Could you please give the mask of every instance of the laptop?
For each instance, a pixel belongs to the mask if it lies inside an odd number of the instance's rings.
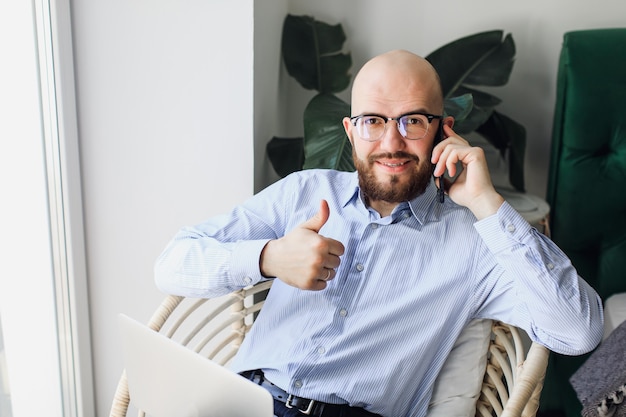
[[[273,417],[273,398],[267,390],[243,377],[140,323],[121,313],[119,319],[130,398],[133,405],[152,417]]]

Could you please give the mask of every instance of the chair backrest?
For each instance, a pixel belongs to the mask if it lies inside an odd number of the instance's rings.
[[[235,354],[252,325],[256,315],[263,305],[266,292],[270,289],[271,281],[267,281],[214,300],[195,299],[173,296],[166,297],[150,319],[149,326],[201,354],[225,366]],[[536,414],[539,396],[547,363],[548,352],[546,348],[533,344],[525,360],[523,341],[517,329],[494,321],[488,345],[488,358],[480,395],[476,405],[476,415],[483,417],[493,416],[516,417],[520,416],[531,417]],[[123,371],[111,407],[110,417],[126,417],[131,400],[129,396],[125,373]],[[139,416],[144,416],[143,412],[139,409]]]
[[[557,76],[557,86],[547,198],[551,208],[551,238],[568,256],[579,273],[599,294],[603,300],[614,294],[626,291],[626,194],[622,191],[626,182],[626,69],[626,28],[614,28],[572,31],[564,34]],[[579,416],[582,407],[569,383],[569,378],[588,356],[573,357],[553,354],[546,378],[546,395],[542,405],[543,409],[565,411],[567,416]]]
[[[603,299],[615,293],[626,291],[626,195],[623,191],[626,180],[626,81],[626,28],[573,31],[565,34],[558,69],[557,88],[547,200],[551,206],[551,228],[552,240],[563,249],[579,272],[598,292]]]

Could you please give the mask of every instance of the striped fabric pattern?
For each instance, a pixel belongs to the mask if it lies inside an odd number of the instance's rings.
[[[328,200],[331,216],[319,233],[341,241],[346,249],[336,276],[323,291],[303,291],[275,280],[263,310],[231,366],[236,371],[262,368],[269,380],[292,394],[332,403],[348,403],[388,417],[424,416],[436,377],[463,326],[473,318],[494,318],[525,329],[532,339],[561,354],[581,354],[594,348],[602,337],[602,312],[599,297],[577,274],[564,254],[547,238],[533,228],[506,202],[495,215],[477,222],[471,212],[448,199],[442,204],[436,199],[436,187],[432,181],[424,194],[411,201],[399,204],[390,216],[383,218],[365,206],[360,198],[357,174],[323,170],[310,170],[296,173],[272,185],[227,214],[179,231],[157,261],[155,269],[156,284],[165,292],[194,297],[214,297],[260,281],[259,256],[266,241],[281,237],[316,213],[321,199]]]

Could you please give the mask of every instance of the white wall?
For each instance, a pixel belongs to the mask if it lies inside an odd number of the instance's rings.
[[[209,0],[112,0],[108,1],[74,1],[72,9],[81,161],[84,193],[84,207],[97,414],[106,416],[123,366],[115,317],[120,311],[145,322],[163,297],[154,286],[152,269],[156,258],[167,242],[181,226],[198,222],[209,216],[225,210],[253,193],[253,0]]]
[[[601,0],[595,3],[568,0],[509,2],[493,0],[448,0],[441,5],[413,0],[256,0],[114,0],[106,1],[73,1],[73,12],[79,124],[96,395],[98,416],[106,416],[122,365],[114,316],[121,311],[145,321],[162,297],[153,286],[152,264],[168,240],[179,228],[225,210],[275,178],[264,157],[265,143],[272,136],[300,136],[302,112],[312,93],[304,91],[280,69],[280,34],[287,7],[293,14],[310,14],[327,22],[341,22],[346,30],[355,70],[369,57],[392,48],[406,48],[424,55],[450,40],[480,31],[500,28],[513,33],[518,48],[517,61],[510,84],[497,93],[505,100],[501,111],[526,125],[528,132],[526,179],[529,191],[543,196],[545,189],[557,61],[563,32],[574,29],[625,25],[626,5],[622,0]],[[247,117],[254,118],[254,126],[240,122]]]

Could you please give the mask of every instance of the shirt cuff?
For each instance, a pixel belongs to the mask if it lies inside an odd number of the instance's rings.
[[[235,245],[232,255],[230,273],[230,278],[235,285],[243,287],[255,284],[267,278],[261,275],[260,268],[260,257],[262,250],[270,239],[262,240],[240,241]]]
[[[525,239],[530,238],[532,226],[509,204],[505,201],[501,206],[496,213],[475,223],[474,226],[492,253],[496,254],[500,252],[509,250],[513,247],[523,243]]]

